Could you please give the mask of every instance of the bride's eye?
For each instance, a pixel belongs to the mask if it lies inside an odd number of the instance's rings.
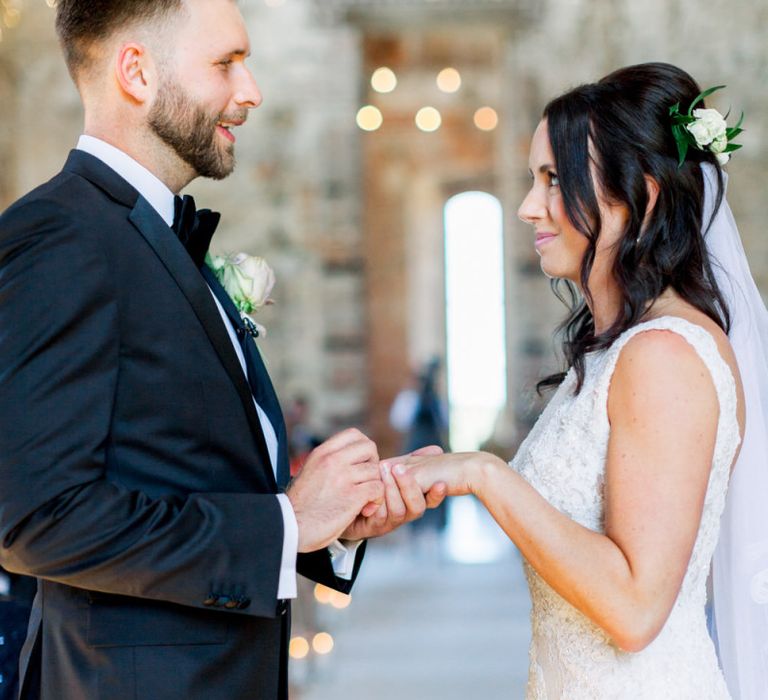
[[[552,171],[548,171],[547,174],[549,179],[549,183],[550,187],[559,187],[559,179],[556,173]]]

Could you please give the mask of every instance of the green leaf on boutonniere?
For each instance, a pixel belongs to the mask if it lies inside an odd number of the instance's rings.
[[[726,87],[725,85],[720,85],[708,89],[699,94],[691,104],[688,110],[688,116],[691,116],[694,109],[697,104],[716,91],[717,91]]]

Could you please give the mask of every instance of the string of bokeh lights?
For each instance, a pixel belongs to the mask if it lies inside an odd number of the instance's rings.
[[[380,108],[371,103],[360,108],[357,114],[356,120],[358,127],[364,131],[370,132],[377,131],[384,124],[384,116]],[[397,76],[391,68],[383,66],[373,71],[370,81],[371,89],[380,94],[387,94],[393,92],[398,84]],[[434,132],[442,127],[442,115],[438,109],[429,105],[421,108],[415,114],[414,121],[417,128],[424,132]],[[453,67],[446,67],[437,74],[435,81],[438,89],[445,94],[454,94],[460,90],[462,83],[461,73]],[[485,105],[478,108],[473,115],[473,123],[477,129],[488,132],[493,131],[498,125],[499,118],[495,108]]]

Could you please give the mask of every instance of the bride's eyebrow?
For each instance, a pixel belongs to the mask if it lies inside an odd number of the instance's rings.
[[[542,174],[546,174],[551,171],[555,171],[554,165],[547,163],[540,165],[536,172]],[[529,176],[533,179],[535,174],[533,172],[529,167],[528,172]]]

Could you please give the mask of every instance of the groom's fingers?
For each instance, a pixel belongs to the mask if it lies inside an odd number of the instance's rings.
[[[347,468],[351,470],[350,477],[354,484],[361,484],[370,481],[380,480],[380,472],[378,462],[368,462],[360,464],[353,464],[347,467]]]
[[[368,503],[362,510],[360,514],[366,518],[370,518],[374,517],[378,520],[385,520],[387,516],[386,504],[379,505],[375,503]]]
[[[401,498],[405,505],[409,519],[420,518],[426,508],[426,504],[423,492],[420,486],[414,477],[406,468],[401,465],[396,465],[392,471],[395,477]]]
[[[425,497],[426,501],[426,505],[428,509],[433,509],[438,507],[443,502],[447,495],[447,485],[442,482],[436,482],[427,493]]]
[[[400,489],[392,474],[391,468],[387,465],[381,467],[381,477],[385,487],[385,500],[388,518],[395,523],[399,523],[405,520],[407,513],[407,507],[401,495]]]

